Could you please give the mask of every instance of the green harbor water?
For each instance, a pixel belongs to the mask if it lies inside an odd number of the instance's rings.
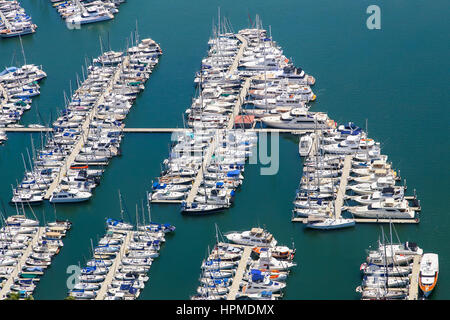
[[[126,127],[183,127],[182,114],[189,106],[194,92],[194,75],[206,53],[213,21],[217,19],[217,7],[231,21],[235,32],[248,26],[249,18],[259,14],[266,29],[271,25],[272,37],[282,46],[285,55],[318,80],[312,90],[318,95],[311,110],[325,111],[340,124],[351,120],[364,127],[367,118],[369,135],[382,144],[382,149],[407,181],[409,195],[416,189],[421,203],[420,224],[395,226],[400,239],[416,242],[426,252],[439,253],[440,271],[439,282],[430,299],[450,299],[450,277],[448,273],[450,261],[449,164],[450,21],[448,15],[450,4],[446,0],[346,1],[315,0],[245,1],[180,0],[160,1],[133,0],[122,4],[113,21],[84,26],[79,30],[69,30],[49,1],[21,0],[22,5],[38,27],[36,34],[22,38],[27,63],[42,65],[48,76],[41,84],[41,95],[33,101],[32,109],[24,114],[20,123],[27,125],[56,118],[58,110],[64,109],[64,91],[69,94],[70,86],[74,87],[86,59],[100,55],[99,36],[103,38],[103,46],[118,50],[127,48],[126,39],[135,28],[137,19],[140,38],[150,37],[161,45],[164,54],[146,85],[146,89],[138,98],[126,120]],[[375,244],[380,235],[380,225],[361,224],[352,229],[329,232],[306,230],[303,225],[291,223],[292,202],[302,171],[302,163],[298,153],[298,137],[280,135],[279,173],[268,177],[260,174],[261,165],[246,165],[245,180],[236,197],[234,206],[226,212],[204,217],[182,217],[176,205],[152,205],[152,220],[174,224],[178,229],[168,237],[149,273],[150,280],[138,299],[187,299],[197,290],[201,261],[215,241],[215,222],[221,231],[246,230],[254,226],[265,226],[281,244],[290,245],[295,242],[297,266],[288,278],[285,299],[359,299],[355,289],[361,282],[359,267],[365,258],[365,249]],[[67,294],[67,266],[84,264],[91,255],[91,244],[105,233],[105,217],[119,218],[118,190],[120,189],[131,220],[135,221],[135,206],[144,198],[152,179],[159,175],[161,162],[168,156],[170,134],[126,134],[121,142],[122,156],[112,159],[89,203],[56,206],[58,218],[72,220],[73,226],[64,242],[64,246],[42,278],[34,294],[35,299],[64,299]],[[8,204],[11,197],[11,186],[21,179],[24,171],[21,154],[31,147],[30,134],[9,133],[7,143],[0,147],[0,197],[11,215],[16,209]],[[0,40],[0,66],[21,65],[23,60],[19,39]],[[366,8],[374,3],[381,7],[381,30],[368,30]],[[54,220],[53,208],[47,203],[34,209],[39,219]],[[34,144],[39,146],[40,134],[33,134]]]

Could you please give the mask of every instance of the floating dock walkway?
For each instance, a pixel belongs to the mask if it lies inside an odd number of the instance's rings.
[[[409,289],[408,300],[416,300],[418,299],[419,289],[418,280],[420,269],[420,264],[422,257],[423,256],[417,255],[414,258],[413,262],[413,266],[411,276]]]
[[[121,248],[119,252],[116,256],[112,265],[108,272],[102,285],[96,296],[95,300],[103,300],[106,296],[109,286],[114,279],[117,270],[120,265],[121,261],[125,254],[127,249],[128,249],[129,243],[131,239],[131,236],[134,231],[126,231],[126,236],[124,241],[121,246]]]
[[[236,296],[239,291],[241,282],[245,271],[246,271],[248,261],[250,257],[252,251],[252,247],[246,246],[245,245],[243,253],[239,262],[238,267],[233,279],[232,285],[229,292],[227,296],[227,300],[235,300]],[[241,248],[243,247],[242,245]]]
[[[337,219],[341,218],[342,207],[343,205],[343,201],[345,194],[351,167],[351,161],[353,157],[352,155],[347,155],[344,160],[344,164],[340,180],[340,184],[336,197],[335,202],[334,200],[335,214]]]
[[[202,165],[197,174],[186,200],[187,203],[190,204],[194,201],[194,199],[198,192],[198,189],[200,185],[203,180],[203,176],[204,168],[205,170],[208,166],[212,158],[212,156],[217,146],[217,135],[214,135],[213,139],[211,143],[203,160]]]

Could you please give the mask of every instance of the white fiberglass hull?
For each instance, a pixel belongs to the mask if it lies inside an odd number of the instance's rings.
[[[351,227],[355,225],[355,221],[352,219],[327,219],[322,222],[308,223],[306,227],[314,229],[326,230],[339,229],[344,228]]]

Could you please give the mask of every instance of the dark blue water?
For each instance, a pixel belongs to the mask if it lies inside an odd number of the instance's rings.
[[[248,26],[258,12],[267,30],[271,25],[272,37],[283,47],[285,55],[318,79],[313,89],[318,96],[312,110],[327,111],[331,117],[340,123],[352,120],[363,127],[368,119],[368,130],[371,136],[382,143],[383,151],[406,179],[410,190],[416,189],[422,205],[421,224],[395,227],[401,239],[415,241],[427,252],[439,252],[441,271],[438,285],[432,299],[450,299],[450,278],[446,272],[450,263],[448,199],[449,181],[449,86],[450,26],[448,1],[314,1],[180,1],[153,2],[142,0],[127,1],[112,21],[83,27],[80,31],[67,29],[54,8],[45,1],[22,0],[22,5],[38,26],[36,34],[22,38],[27,62],[42,65],[49,77],[41,84],[41,96],[34,100],[32,109],[23,116],[22,124],[53,120],[64,105],[63,91],[69,94],[71,80],[73,88],[87,57],[96,57],[100,52],[99,37],[103,38],[103,46],[118,50],[126,48],[126,39],[135,28],[137,19],[141,38],[150,37],[159,43],[164,53],[146,86],[146,90],[140,95],[126,121],[127,127],[182,127],[182,111],[189,106],[194,92],[193,81],[201,60],[205,56],[214,18],[217,22],[217,7],[230,20],[235,31]],[[175,235],[169,236],[150,272],[150,280],[139,299],[185,299],[196,291],[201,262],[209,246],[214,244],[216,222],[222,231],[243,230],[258,225],[267,227],[282,244],[296,243],[298,265],[287,281],[286,299],[358,299],[354,290],[360,283],[359,266],[369,245],[374,245],[380,234],[378,225],[358,225],[353,229],[330,232],[315,232],[290,222],[293,197],[301,175],[301,161],[298,155],[298,137],[280,136],[280,170],[276,176],[261,176],[260,165],[246,165],[244,185],[237,195],[234,207],[224,213],[200,218],[181,217],[178,206],[152,205],[152,219],[176,224]],[[135,220],[135,205],[143,199],[152,179],[159,174],[161,161],[168,156],[169,134],[127,134],[122,141],[122,156],[112,160],[91,200],[86,204],[57,206],[57,217],[71,220],[73,225],[64,247],[42,279],[34,295],[36,299],[63,299],[66,295],[66,266],[85,262],[90,256],[90,241],[96,242],[104,233],[105,217],[119,217],[118,189],[122,193],[131,221]],[[10,133],[8,142],[0,148],[0,196],[12,215],[16,210],[6,204],[11,196],[11,186],[23,177],[22,155],[31,144],[29,134]],[[19,39],[0,40],[0,65],[23,64]],[[381,30],[368,30],[366,8],[377,3],[381,9]],[[49,220],[54,218],[53,208],[47,204],[34,209],[37,216]],[[41,135],[35,134],[34,143],[38,145]]]

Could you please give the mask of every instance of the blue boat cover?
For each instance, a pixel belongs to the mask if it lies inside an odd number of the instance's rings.
[[[2,76],[8,73],[10,73],[15,71],[19,68],[15,67],[10,67],[8,68],[7,68],[3,71],[0,73],[0,76]]]
[[[240,170],[232,170],[231,172],[230,170],[227,174],[228,177],[232,177],[237,176],[240,174]]]

